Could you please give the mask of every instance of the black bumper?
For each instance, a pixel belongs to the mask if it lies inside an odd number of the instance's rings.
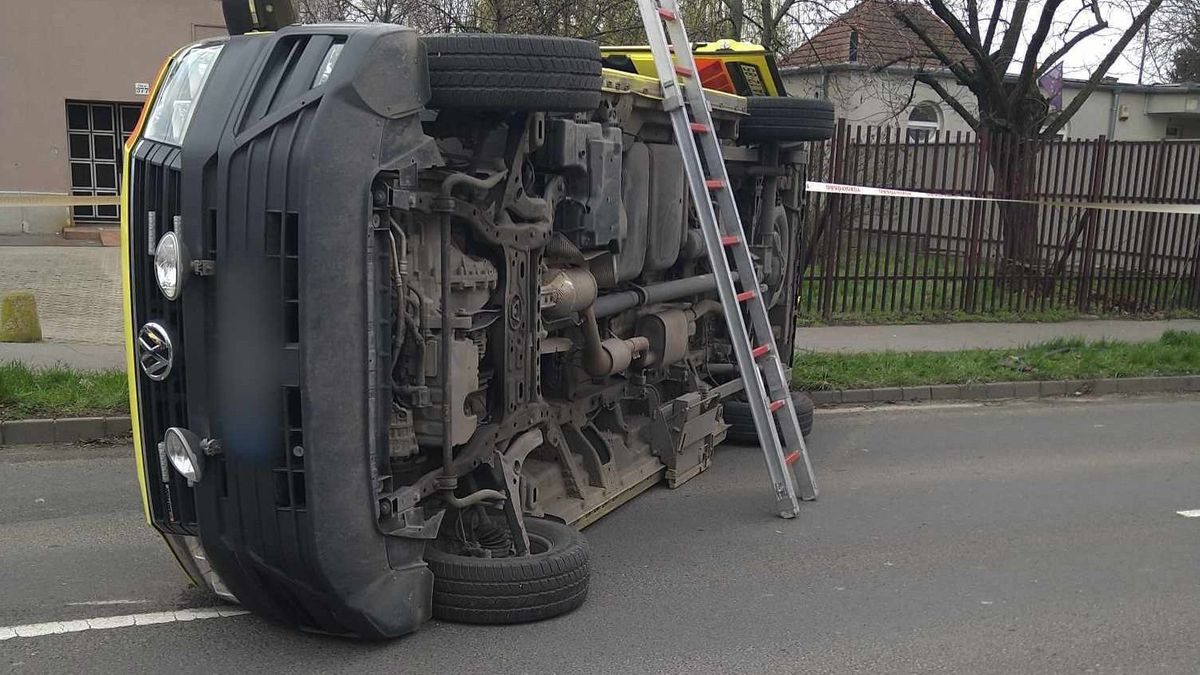
[[[382,170],[411,175],[436,161],[436,153],[416,118],[429,94],[423,50],[414,32],[394,25],[294,27],[274,34],[231,38],[214,68],[180,151],[143,139],[133,155],[130,227],[134,330],[147,321],[164,320],[178,343],[177,367],[162,384],[139,375],[139,408],[152,519],[162,531],[199,535],[214,569],[242,603],[255,612],[312,630],[378,639],[410,632],[429,618],[432,578],[423,561],[423,541],[384,536],[377,526],[377,478],[386,459],[386,425],[390,384],[372,365],[380,344],[368,327],[369,253],[372,182]],[[214,275],[190,278],[179,301],[168,303],[159,296],[149,265],[148,211],[154,211],[159,233],[177,226],[193,258],[214,261]],[[209,458],[203,479],[191,489],[173,473],[164,484],[154,444],[172,424],[221,441],[222,454]],[[341,50],[327,83],[312,87],[332,48]]]

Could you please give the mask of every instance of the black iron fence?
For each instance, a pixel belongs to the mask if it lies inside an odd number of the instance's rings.
[[[842,121],[831,141],[814,147],[810,175],[812,180],[1014,201],[961,201],[836,194],[810,194],[803,249],[801,315],[826,320],[855,318],[927,316],[959,312],[973,314],[1069,312],[1145,314],[1200,308],[1200,215],[1086,208],[1085,203],[1200,204],[1200,141],[1110,141],[1105,138],[1033,141],[960,132],[911,135],[895,128],[851,126]]]

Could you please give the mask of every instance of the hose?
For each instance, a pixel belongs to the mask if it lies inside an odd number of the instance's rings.
[[[446,475],[451,475],[453,452],[451,433],[452,419],[451,384],[451,359],[452,325],[450,311],[450,269],[451,215],[454,209],[453,190],[461,185],[481,190],[489,190],[500,182],[507,174],[507,170],[494,173],[486,178],[476,178],[464,173],[456,173],[449,176],[442,182],[440,196],[434,203],[434,210],[440,211],[441,277],[441,330],[440,376],[442,380],[443,464]]]

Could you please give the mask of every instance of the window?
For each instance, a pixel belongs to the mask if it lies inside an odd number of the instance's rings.
[[[858,62],[859,58],[859,36],[858,31],[852,29],[849,39],[849,48],[848,61],[852,63]]]
[[[72,196],[114,196],[120,193],[120,168],[124,143],[132,132],[140,116],[141,104],[104,103],[68,101],[66,107],[68,134],[68,156]],[[105,205],[101,206],[73,206],[73,216],[79,222],[116,222],[119,218],[118,206]]]
[[[929,102],[924,102],[915,106],[909,114],[906,133],[909,142],[923,142],[933,139],[940,128],[940,111],[936,104]]]

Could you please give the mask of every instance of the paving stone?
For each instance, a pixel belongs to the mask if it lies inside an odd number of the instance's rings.
[[[1156,381],[1162,378],[1146,377],[1131,377],[1117,380],[1118,391],[1122,393],[1138,393],[1158,391],[1162,391],[1160,383]]]
[[[988,383],[984,385],[985,396],[989,399],[998,399],[1013,398],[1015,394],[1012,382],[1000,382],[998,383]]]
[[[850,389],[841,391],[842,403],[868,403],[874,401],[874,390],[868,389]]]
[[[962,400],[979,400],[988,398],[988,390],[986,384],[974,383],[962,385]]]
[[[96,440],[106,437],[104,417],[85,417],[83,418],[67,418],[55,420],[54,425],[54,441],[58,443],[69,443],[84,440]]]
[[[809,395],[815,406],[820,406],[835,405],[842,402],[842,391],[838,390],[832,391],[817,391],[809,392]]]
[[[1041,396],[1040,382],[1033,381],[1031,382],[1016,382],[1012,383],[1013,392],[1013,396],[1017,398],[1035,398]]]
[[[22,420],[4,422],[4,442],[9,445],[32,444],[46,444],[54,442],[54,420]]]
[[[132,433],[131,418],[127,416],[118,416],[116,417],[109,417],[105,418],[105,435],[111,437],[128,435]]]
[[[1059,380],[1045,381],[1039,382],[1039,395],[1043,397],[1058,396],[1064,396],[1074,393],[1069,389],[1067,381]]]
[[[1148,391],[1170,392],[1177,391],[1186,391],[1188,383],[1188,376],[1164,376],[1160,377],[1145,378],[1154,382],[1154,388]]]
[[[903,400],[901,388],[896,387],[892,388],[878,388],[874,390],[873,402],[894,402]]]
[[[906,401],[923,401],[932,399],[930,386],[920,386],[916,387],[902,387],[901,390],[902,399]]]
[[[1068,390],[1068,395],[1076,396],[1087,395],[1092,393],[1096,382],[1089,380],[1064,380]]]
[[[957,400],[963,398],[963,385],[958,385],[951,384],[947,385],[933,385],[929,387],[931,400]]]

